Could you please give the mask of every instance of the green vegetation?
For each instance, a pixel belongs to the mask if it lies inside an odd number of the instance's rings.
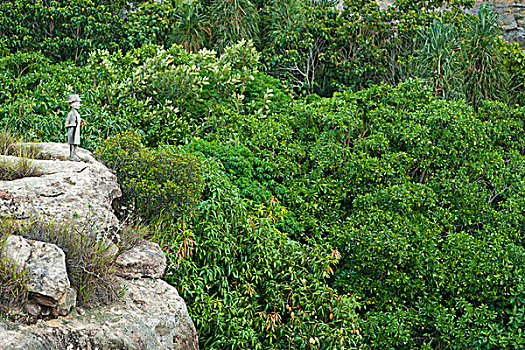
[[[75,91],[83,96],[83,146],[93,151],[117,172],[128,211],[147,221],[149,233],[163,248],[169,261],[165,278],[185,297],[204,349],[409,349],[522,348],[525,342],[524,235],[525,216],[524,51],[498,37],[501,31],[493,13],[484,7],[476,17],[462,12],[469,2],[399,1],[384,11],[371,1],[346,0],[341,11],[332,7],[334,2],[301,0],[251,1],[196,0],[190,3],[182,1],[144,1],[124,17],[125,6],[119,2],[80,2],[76,5],[39,6],[43,18],[65,21],[73,7],[84,39],[70,35],[62,26],[52,37],[33,10],[25,12],[24,22],[17,17],[24,5],[16,0],[1,3],[2,33],[19,33],[3,38],[0,65],[0,126],[31,140],[64,142],[65,94]],[[41,31],[28,31],[31,23]]]
[[[191,155],[179,153],[169,149],[152,150],[142,146],[140,134],[128,132],[108,138],[95,154],[104,159],[109,167],[115,170],[122,190],[124,204],[131,209],[127,212],[151,219],[160,215],[169,217],[176,216],[189,212],[199,203],[203,185],[200,165],[198,159]]]
[[[114,263],[115,257],[110,251],[111,245],[97,234],[94,224],[90,223],[83,224],[78,227],[60,225],[35,221],[20,227],[16,234],[26,238],[54,244],[63,250],[66,256],[66,265],[71,285],[78,293],[78,301],[80,305],[87,302],[108,301],[114,300],[118,297],[117,284],[114,280],[114,273],[115,267]],[[91,296],[97,296],[93,300]]]
[[[0,155],[10,155],[18,157],[18,159],[0,159],[0,181],[5,181],[14,180],[26,177],[39,176],[42,174],[38,167],[32,164],[32,159],[39,155],[40,152],[37,148],[17,145],[14,136],[7,130],[0,130]]]

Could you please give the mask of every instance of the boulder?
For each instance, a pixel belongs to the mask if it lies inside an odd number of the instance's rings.
[[[19,236],[8,236],[2,256],[13,262],[17,265],[26,269],[28,277],[28,287],[31,297],[41,305],[52,307],[56,307],[60,302],[63,308],[71,309],[75,305],[75,300],[71,300],[71,296],[69,296],[67,302],[63,300],[65,296],[70,288],[70,283],[67,272],[64,252],[60,248],[53,244],[37,241],[27,240]]]
[[[32,160],[33,164],[39,168],[43,174],[37,177],[28,177],[11,181],[0,181],[0,216],[22,219],[41,217],[45,220],[60,222],[76,221],[81,222],[88,222],[94,226],[104,229],[118,226],[118,221],[112,209],[112,202],[122,195],[115,175],[106,167],[95,160],[91,153],[83,149],[77,150],[82,162],[63,161],[69,154],[69,146],[65,144],[53,143],[45,144],[33,144],[40,146],[47,159],[43,160],[38,159]],[[18,157],[0,155],[0,161],[18,161]]]
[[[158,244],[143,240],[136,246],[124,252],[118,256],[116,262],[119,268],[117,274],[122,277],[131,278],[139,278],[143,277],[160,278],[163,274],[166,267],[166,258]]]
[[[101,308],[79,312],[75,312],[68,317],[45,321],[39,320],[36,324],[29,326],[18,326],[10,331],[0,320],[0,349],[7,350],[23,349],[28,350],[73,350],[98,349],[102,350],[117,349],[140,350],[162,350],[166,349],[189,350],[195,350],[199,348],[196,330],[188,313],[184,302],[173,287],[161,280],[145,278],[136,280],[119,280],[127,287],[122,302]]]
[[[77,291],[74,289],[69,287],[61,298],[57,301],[57,305],[51,310],[54,316],[65,316],[69,314],[76,305]]]

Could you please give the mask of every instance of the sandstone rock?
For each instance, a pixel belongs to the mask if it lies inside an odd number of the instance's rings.
[[[19,266],[27,269],[28,278],[29,282],[28,287],[29,291],[39,304],[48,306],[55,307],[65,294],[70,286],[70,282],[67,273],[64,252],[55,245],[37,241],[27,240],[19,236],[11,236],[7,238],[5,249],[3,253],[5,257]]]
[[[21,349],[28,350],[43,350],[98,349],[102,350],[117,349],[142,350],[162,350],[166,349],[189,350],[199,349],[196,331],[183,301],[179,296],[175,288],[160,280],[149,279],[131,280],[120,279],[122,283],[126,284],[127,290],[122,303],[93,310],[87,310],[84,315],[78,314],[45,322],[41,320],[32,326],[20,327],[16,330],[8,331],[0,325],[0,349],[9,350]]]
[[[71,288],[67,288],[66,292],[57,302],[56,308],[52,309],[52,313],[56,316],[67,316],[76,305],[77,293],[75,289]]]
[[[22,219],[38,217],[55,222],[65,222],[71,220],[79,222],[88,222],[97,227],[104,229],[117,226],[118,221],[112,210],[112,202],[121,195],[116,176],[106,167],[95,160],[91,153],[81,148],[77,152],[83,162],[58,161],[70,154],[68,144],[42,144],[44,153],[56,160],[33,160],[33,164],[39,167],[44,174],[38,177],[29,177],[11,181],[0,181],[0,216],[8,216]],[[17,161],[19,157],[7,156],[0,156],[0,160]]]
[[[28,300],[24,308],[25,308],[25,311],[31,316],[39,316],[42,310],[41,306],[35,301],[33,300]]]
[[[119,256],[117,258],[116,262],[119,268],[117,275],[122,277],[133,278],[149,277],[156,278],[161,278],[166,267],[166,258],[158,244],[143,240],[136,246],[124,252]]]
[[[64,252],[55,245],[26,239],[18,236],[9,236],[1,258],[7,258],[27,269],[30,295],[24,309],[36,323],[30,326],[9,324],[0,319],[0,349],[44,350],[103,349],[157,350],[170,349],[193,350],[198,348],[197,334],[184,302],[175,289],[162,280],[152,279],[161,277],[166,266],[166,258],[158,245],[145,241],[118,256],[118,264],[121,268],[121,276],[138,280],[117,279],[125,286],[126,292],[121,302],[107,306],[75,312],[76,291],[71,287],[66,268]],[[41,144],[44,153],[49,160],[33,160],[44,175],[11,181],[0,181],[0,217],[5,216],[17,219],[38,218],[53,222],[87,223],[96,230],[92,232],[109,246],[108,255],[118,255],[118,248],[107,236],[108,229],[120,225],[112,210],[112,202],[121,195],[115,175],[86,151],[81,149],[77,152],[83,162],[70,162],[65,160],[69,155],[69,147],[65,144]],[[18,157],[0,156],[2,160],[17,161]],[[37,317],[57,317],[46,322]],[[83,227],[73,226],[77,230]]]
[[[45,158],[49,158],[52,160],[68,161],[70,151],[68,144],[60,143],[25,143],[22,145],[32,146],[36,147],[40,149]],[[77,155],[81,160],[82,162],[94,164],[98,162],[92,154],[92,153],[82,148],[77,148]]]

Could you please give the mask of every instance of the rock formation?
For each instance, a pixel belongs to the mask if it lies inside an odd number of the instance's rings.
[[[27,271],[29,284],[28,288],[32,298],[27,311],[34,316],[38,316],[41,312],[43,306],[51,307],[51,311],[55,316],[62,315],[67,315],[75,305],[76,301],[76,292],[70,286],[70,282],[68,277],[64,252],[55,245],[38,241],[27,240],[19,236],[10,236],[7,240],[5,248],[2,257],[14,262],[17,266],[24,267]]]
[[[16,325],[0,322],[0,349],[7,350],[23,349],[28,350],[74,350],[101,349],[153,350],[170,349],[191,350],[198,349],[198,342],[195,328],[189,316],[184,302],[175,289],[160,279],[145,278],[133,280],[120,280],[126,287],[126,292],[122,301],[111,305],[90,310],[77,308],[70,315],[45,321],[40,319],[35,325]]]
[[[115,175],[106,167],[95,160],[91,153],[83,149],[79,149],[78,154],[83,162],[75,162],[65,161],[69,155],[69,149],[67,144],[51,143],[34,143],[26,145],[34,145],[42,148],[42,152],[46,160],[36,159],[32,161],[44,174],[38,177],[29,177],[11,181],[0,181],[0,216],[7,216],[19,219],[27,219],[31,217],[39,217],[56,222],[65,222],[73,219],[78,221],[93,220],[97,224],[105,227],[118,225],[118,221],[112,210],[112,201],[122,195]],[[16,161],[18,157],[0,155],[0,161]]]
[[[56,245],[28,239],[18,236],[9,236],[0,257],[15,263],[27,270],[29,295],[25,308],[26,313],[38,321],[32,325],[18,324],[0,320],[0,349],[7,350],[23,349],[28,350],[120,349],[147,350],[171,349],[192,350],[199,349],[196,331],[185,304],[175,288],[160,279],[166,267],[166,259],[159,245],[141,240],[136,246],[121,252],[115,250],[110,254],[117,254],[115,262],[118,269],[116,280],[123,288],[124,294],[120,300],[112,304],[89,309],[75,306],[77,291],[72,288],[68,275],[65,252]],[[0,181],[0,215],[12,219],[38,218],[59,222],[91,220],[107,229],[119,223],[112,210],[112,203],[121,193],[114,174],[94,159],[89,152],[79,149],[78,154],[83,162],[66,162],[69,152],[67,144],[40,144],[46,159],[33,161],[43,172],[42,176],[9,181]],[[3,161],[16,161],[16,157],[0,156]]]

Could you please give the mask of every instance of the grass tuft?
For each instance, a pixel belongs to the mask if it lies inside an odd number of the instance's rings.
[[[32,160],[25,158],[20,158],[15,161],[4,160],[0,160],[0,180],[5,181],[10,181],[27,177],[33,177],[40,176],[43,174],[41,170],[32,163]]]
[[[6,159],[0,160],[0,180],[5,181],[10,181],[26,177],[42,176],[42,173],[38,167],[33,164],[32,159],[40,159],[43,157],[41,149],[32,145],[28,146],[17,143],[17,140],[9,130],[5,129],[0,131],[0,155],[8,155],[18,157],[18,160],[8,160]]]
[[[2,129],[4,130],[0,130],[0,154],[4,155],[8,155],[14,149],[14,145],[15,145],[17,141],[13,134],[7,129]]]
[[[1,258],[8,237],[16,232],[16,227],[13,221],[3,220],[5,221],[0,221],[0,314],[4,314],[13,309],[20,309],[27,299],[28,293],[28,279],[26,270],[10,261],[6,259]]]
[[[71,285],[78,291],[77,300],[78,305],[89,303],[107,303],[118,299],[117,285],[114,279],[115,256],[110,253],[111,245],[106,241],[98,238],[93,226],[87,223],[75,226],[71,225],[63,225],[38,221],[34,221],[23,226],[19,234],[25,238],[54,244],[63,250],[66,256],[66,264]]]

